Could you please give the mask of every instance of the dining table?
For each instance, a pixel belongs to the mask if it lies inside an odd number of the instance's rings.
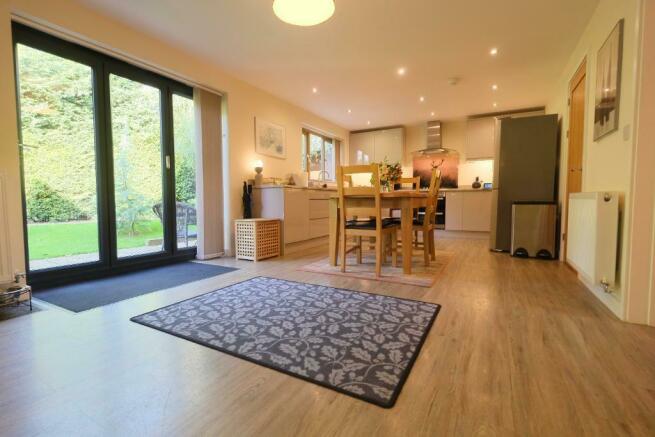
[[[414,209],[426,207],[429,201],[428,191],[404,190],[381,192],[381,208],[399,209],[401,213],[402,262],[404,274],[411,274],[412,269],[413,237],[413,229]],[[336,266],[338,260],[340,219],[339,218],[339,195],[335,193],[329,197],[329,261],[331,266]],[[375,207],[375,197],[368,195],[346,197],[347,206],[354,208]]]

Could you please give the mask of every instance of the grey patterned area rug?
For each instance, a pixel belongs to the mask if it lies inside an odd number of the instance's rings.
[[[134,317],[133,321],[344,393],[387,408],[393,406],[427,335],[441,305],[266,277],[257,277]]]

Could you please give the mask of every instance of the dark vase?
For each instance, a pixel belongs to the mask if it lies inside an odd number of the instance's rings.
[[[472,188],[477,189],[481,188],[482,185],[479,179],[479,177],[476,177],[475,181],[472,184]]]
[[[244,182],[243,185],[243,193],[242,197],[243,207],[243,218],[248,219],[252,218],[252,186]]]

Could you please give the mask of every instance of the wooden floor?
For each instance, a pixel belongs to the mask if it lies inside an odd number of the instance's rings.
[[[517,259],[487,251],[485,240],[438,238],[437,249],[453,252],[452,260],[432,289],[299,272],[297,267],[327,255],[327,247],[256,264],[225,259],[217,263],[240,267],[239,271],[77,314],[54,308],[0,322],[0,435],[98,435],[351,436],[456,436],[484,435],[556,436],[655,435],[655,329],[620,322],[577,282],[572,272],[560,263]],[[443,306],[394,409],[387,410],[128,321],[129,317],[260,274],[439,303]]]

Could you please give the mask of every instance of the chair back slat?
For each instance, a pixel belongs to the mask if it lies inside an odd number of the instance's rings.
[[[437,210],[438,197],[441,181],[441,171],[435,168],[432,171],[429,189],[428,190],[428,197],[429,197],[425,212],[425,219],[427,222],[426,224],[434,225],[436,222],[436,217],[435,217]]]
[[[346,197],[351,196],[363,196],[374,195],[375,191],[373,187],[344,187],[343,192]]]
[[[430,185],[428,191],[429,196],[437,196],[440,188],[441,178],[441,171],[436,168],[432,170]]]

